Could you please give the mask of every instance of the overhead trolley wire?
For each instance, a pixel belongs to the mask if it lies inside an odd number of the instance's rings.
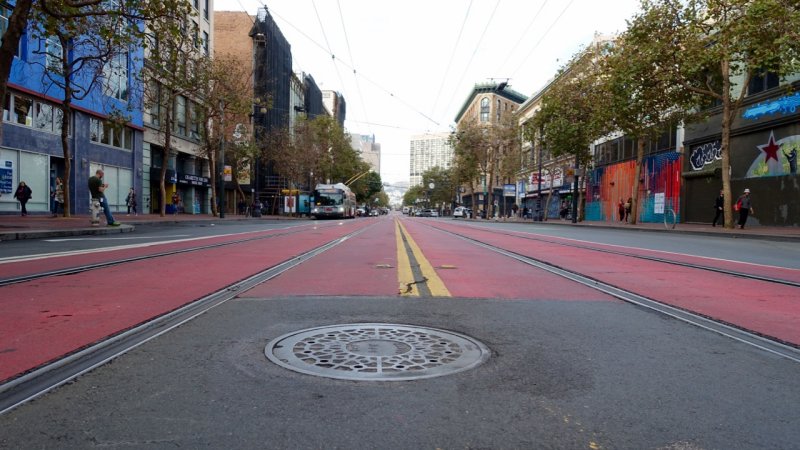
[[[466,66],[462,72],[462,75],[458,82],[455,85],[456,90],[453,91],[453,94],[444,111],[446,113],[453,101],[458,91],[457,90],[464,78],[468,70],[472,63],[477,52],[480,47],[481,42],[482,42],[500,4],[500,0],[498,0],[485,26],[477,44],[476,43],[475,48]]]
[[[431,110],[431,115],[435,115],[436,109],[449,73],[455,54],[457,48],[461,40],[462,35],[473,4],[473,0],[470,0],[469,4],[456,40],[453,47],[450,58],[446,66],[446,69],[442,79],[441,85],[437,91],[437,95],[434,102],[433,106]]]
[[[511,58],[518,47],[525,37],[532,26],[536,21],[544,8],[547,4],[549,0],[545,0],[540,7],[528,24],[526,28],[520,36],[520,37],[515,44],[504,61],[499,67],[502,70]]]
[[[358,78],[356,75],[356,70],[354,67],[352,71],[356,85],[356,87],[361,105],[364,112],[365,122],[370,128],[369,114],[365,104],[364,99]],[[350,59],[355,68],[355,60],[353,56],[345,24],[341,7],[339,0],[337,0],[337,6],[339,11],[339,15]],[[371,127],[368,133],[373,134]]]
[[[512,76],[516,75],[516,74],[527,61],[536,49],[541,43],[553,28],[558,22],[567,10],[574,2],[574,0],[570,0],[569,2],[561,12],[556,18],[550,25],[542,36],[532,48],[516,69],[512,72]]]
[[[441,124],[427,115],[412,105],[396,95],[378,83],[372,80],[361,72],[358,72],[357,75],[377,88],[398,101],[411,110],[438,126]],[[324,52],[332,57],[332,59],[350,70],[354,70],[355,69],[341,58],[335,58],[331,51],[327,49],[296,26],[278,14],[271,10],[272,15],[280,19],[285,23],[300,33],[304,37],[319,48]]]
[[[336,59],[335,55],[332,50],[324,28],[324,26],[318,11],[315,0],[311,1],[313,7],[321,29],[324,38],[335,69],[338,78],[341,84],[342,91],[344,88],[344,82],[338,67],[336,64]]]

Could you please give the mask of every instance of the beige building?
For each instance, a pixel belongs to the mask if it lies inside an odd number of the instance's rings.
[[[363,135],[351,133],[351,147],[359,153],[362,160],[366,162],[371,168],[375,172],[379,174],[381,167],[381,144],[376,142],[374,135]]]
[[[459,128],[469,121],[482,126],[492,126],[514,116],[521,105],[527,100],[526,96],[508,87],[507,82],[476,84],[454,120]],[[472,206],[477,216],[479,211],[483,211],[487,208],[492,209],[490,205],[497,204],[500,211],[509,211],[516,199],[504,197],[503,182],[495,177],[494,186],[485,186],[491,177],[483,173],[477,191],[483,192],[469,192],[470,187],[462,185],[462,201],[466,204]]]
[[[428,170],[437,167],[444,169],[449,169],[453,161],[453,149],[449,142],[450,136],[449,132],[443,133],[428,133],[421,135],[412,136],[410,142],[410,186],[421,185],[423,173]]]
[[[195,113],[195,102],[189,96],[178,96],[174,99],[175,125],[170,142],[171,151],[164,162],[162,150],[165,146],[165,139],[161,121],[163,111],[161,105],[155,105],[143,111],[144,130],[142,188],[142,213],[160,212],[160,180],[161,168],[166,164],[165,194],[167,211],[172,212],[172,199],[176,193],[179,200],[178,212],[190,214],[210,213],[209,161],[202,154],[200,142],[201,120]],[[214,51],[214,23],[213,0],[194,0],[195,15],[186,19],[192,22],[193,26],[185,28],[189,34],[185,36],[185,51],[189,58],[212,55]],[[146,80],[149,92],[158,92],[159,97],[163,99],[162,80]],[[145,50],[145,60],[151,55]]]

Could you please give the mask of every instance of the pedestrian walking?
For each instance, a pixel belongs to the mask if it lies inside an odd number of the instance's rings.
[[[28,187],[24,181],[20,181],[17,189],[15,192],[14,196],[19,202],[21,206],[21,216],[27,216],[26,204],[32,197],[32,190]]]
[[[136,193],[133,187],[131,187],[126,198],[127,214],[129,216],[132,210],[135,216],[138,215],[137,210],[137,204]]]
[[[750,196],[750,189],[744,189],[744,193],[738,198],[735,208],[739,213],[739,217],[738,224],[740,229],[744,229],[747,220],[750,214],[753,214],[752,200]]]
[[[88,186],[92,199],[92,225],[96,227],[99,223],[99,209],[102,208],[107,221],[107,226],[119,226],[121,224],[115,220],[111,212],[107,199],[104,194],[104,190],[108,188],[108,184],[103,183],[103,179],[104,173],[102,169],[97,169],[95,175],[88,179]]]
[[[622,198],[620,198],[618,205],[618,209],[619,221],[622,222],[626,219],[625,218],[626,210],[624,202]]]
[[[63,182],[60,177],[56,177],[55,182],[55,188],[51,194],[53,203],[52,217],[57,217],[59,213],[59,207],[61,204],[61,209],[63,213],[64,193]]]
[[[630,197],[624,205],[625,213],[625,222],[629,224],[632,207],[632,197]]]
[[[716,198],[714,204],[715,216],[712,222],[712,227],[716,226],[718,219],[722,218],[724,222],[724,190],[720,190],[719,194]]]
[[[173,214],[177,214],[179,210],[180,201],[180,197],[177,191],[173,193],[171,201],[172,201],[173,209]]]

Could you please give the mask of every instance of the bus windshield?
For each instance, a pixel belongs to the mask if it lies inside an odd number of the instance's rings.
[[[339,193],[324,193],[316,192],[315,204],[318,206],[334,206],[343,204],[343,195]]]

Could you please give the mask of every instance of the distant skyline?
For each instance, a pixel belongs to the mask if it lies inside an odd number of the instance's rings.
[[[408,0],[401,3],[363,0],[280,0],[263,2],[259,0],[215,0],[214,9],[220,11],[243,11],[253,16],[265,3],[292,47],[294,70],[311,73],[321,88],[342,92],[347,103],[346,128],[348,132],[375,136],[382,149],[381,176],[386,183],[409,182],[410,136],[431,132],[448,132],[454,124],[455,116],[476,84],[509,79],[510,87],[527,96],[535,94],[555,75],[559,68],[584,46],[588,45],[596,32],[606,34],[624,31],[626,23],[639,8],[639,0],[570,0],[563,2],[548,0],[461,0],[439,1]]]

